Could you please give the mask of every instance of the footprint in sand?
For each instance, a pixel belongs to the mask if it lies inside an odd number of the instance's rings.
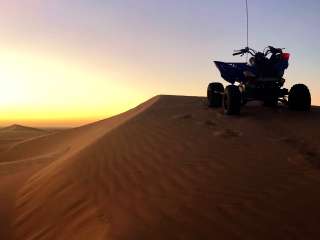
[[[319,168],[320,166],[320,156],[319,152],[318,152],[315,150],[305,150],[303,154],[304,154],[305,159],[311,163],[313,165]]]
[[[182,114],[180,115],[176,115],[172,117],[175,119],[192,119],[193,117],[193,115],[191,114]]]
[[[288,158],[288,161],[296,165],[302,165],[307,163],[314,167],[319,168],[320,166],[320,156],[318,153],[314,152],[306,152],[304,153],[299,153],[295,156],[292,156]]]
[[[306,160],[313,165],[317,167],[320,167],[320,154],[316,147],[313,146],[309,144],[304,140],[300,140],[296,138],[292,137],[285,137],[281,139],[280,140],[298,151],[301,160],[302,157],[305,161]]]
[[[211,120],[206,120],[204,123],[206,126],[213,127],[217,126],[217,123],[215,121]]]
[[[241,137],[243,135],[242,132],[237,131],[230,129],[227,129],[223,130],[214,132],[214,135],[218,137],[231,138]]]

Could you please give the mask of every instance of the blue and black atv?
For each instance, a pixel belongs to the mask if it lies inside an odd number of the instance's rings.
[[[283,77],[285,71],[288,67],[288,63],[290,55],[289,53],[284,53],[282,49],[269,46],[262,52],[258,52],[248,47],[234,52],[233,55],[239,55],[250,54],[251,56],[248,63],[228,63],[217,61],[213,61],[219,70],[223,79],[230,83],[226,88],[219,82],[210,83],[207,90],[207,95],[209,107],[213,107],[217,108],[223,106],[226,114],[232,115],[240,113],[241,106],[245,105],[249,101],[258,100],[263,101],[266,106],[276,107],[280,101],[288,106],[291,110],[308,111],[311,105],[311,96],[308,87],[303,84],[296,84],[289,90],[283,87],[285,80]]]

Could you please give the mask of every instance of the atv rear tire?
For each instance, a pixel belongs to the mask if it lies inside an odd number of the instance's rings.
[[[224,105],[225,113],[229,115],[235,115],[240,114],[241,102],[241,93],[238,86],[232,85],[230,85],[226,87],[224,94]]]
[[[211,107],[217,108],[222,107],[223,99],[224,86],[220,83],[218,82],[214,82],[209,84],[207,90],[208,106]]]
[[[307,86],[303,84],[295,84],[290,90],[288,98],[288,104],[290,109],[300,111],[306,111],[310,110],[311,104],[311,97],[310,92]]]

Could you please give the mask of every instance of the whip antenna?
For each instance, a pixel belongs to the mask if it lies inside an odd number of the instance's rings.
[[[247,45],[247,49],[249,46],[249,13],[248,0],[246,0],[246,15],[247,31],[247,43],[246,41]],[[246,56],[246,61],[248,61],[248,52]]]

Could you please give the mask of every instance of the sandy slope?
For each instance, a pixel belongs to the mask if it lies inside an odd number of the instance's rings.
[[[12,209],[14,209],[15,203],[15,194],[17,190],[30,175],[35,171],[39,169],[39,165],[38,167],[28,163],[24,164],[10,164],[6,162],[4,158],[0,158],[0,239],[11,239],[12,225],[11,223],[13,218]],[[43,130],[19,125],[14,125],[7,127],[0,129],[0,153],[6,151],[11,148],[26,141],[30,141],[32,139],[47,135],[52,133],[52,131]]]
[[[14,212],[15,202],[18,197],[17,190],[23,186],[26,180],[41,169],[50,165],[53,160],[57,161],[63,159],[67,159],[74,154],[98,139],[109,131],[142,111],[158,98],[154,98],[141,105],[134,109],[129,111],[124,114],[102,121],[87,125],[80,128],[71,129],[63,131],[45,131],[22,126],[18,125],[14,125],[9,127],[0,129],[0,136],[4,141],[14,139],[14,141],[10,141],[10,146],[2,149],[0,152],[0,239],[14,239],[15,231],[13,220],[16,214]],[[28,238],[23,236],[22,239]]]
[[[246,107],[240,117],[226,117],[218,110],[207,109],[204,98],[190,97],[161,96],[153,99],[135,109],[116,117],[79,128],[27,141],[0,155],[4,168],[10,166],[24,168],[33,162],[41,162],[32,172],[24,183],[16,183],[16,190],[11,191],[15,204],[6,214],[13,217],[14,226],[7,234],[19,239],[190,239],[318,239],[320,231],[318,225],[320,218],[320,153],[318,147],[320,140],[320,109],[315,109],[309,114],[293,112],[280,108],[276,110],[253,106]]]

